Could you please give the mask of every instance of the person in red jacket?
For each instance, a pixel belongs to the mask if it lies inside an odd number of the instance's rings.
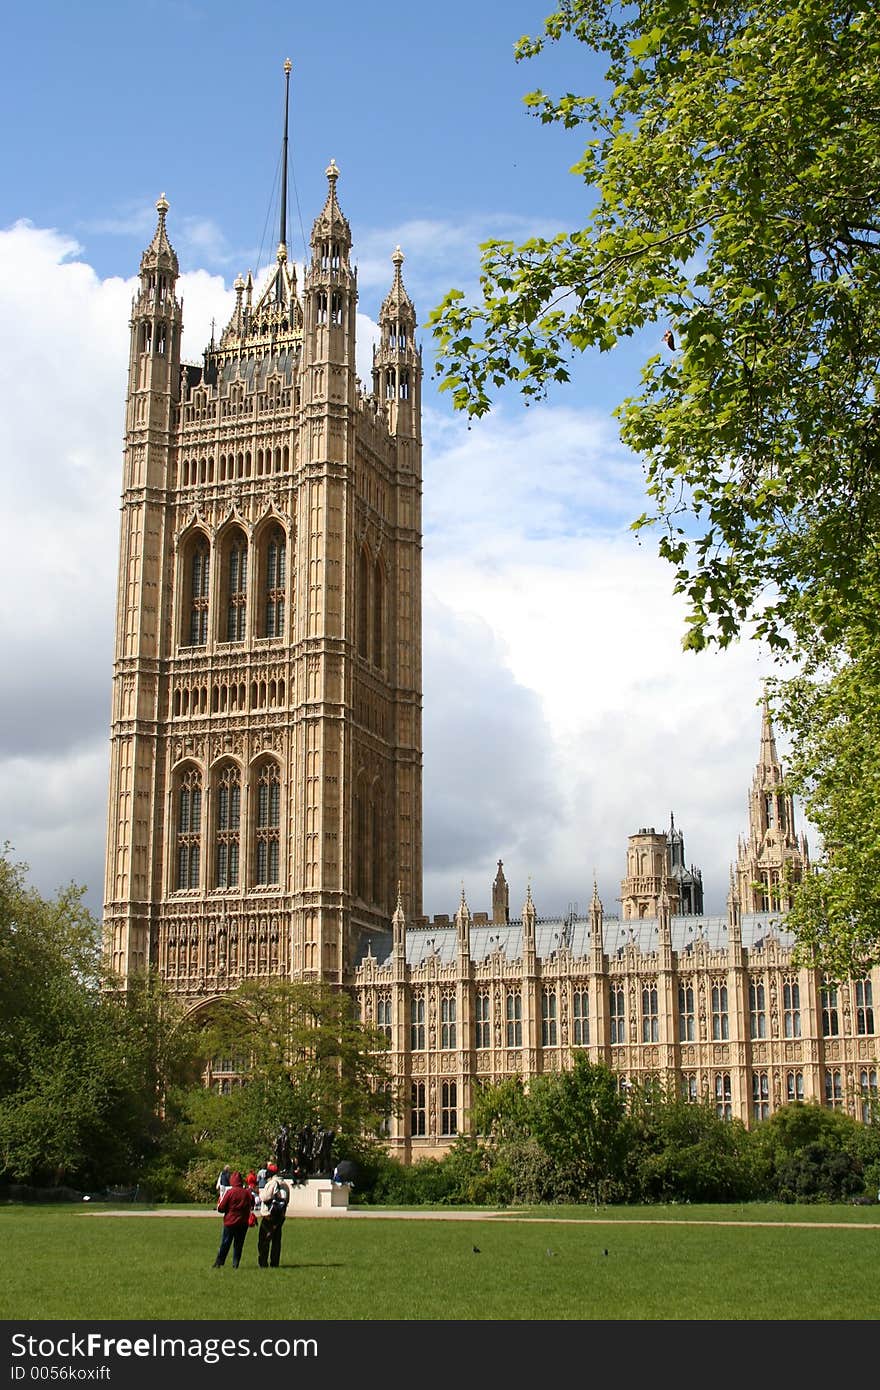
[[[221,1198],[217,1209],[223,1216],[223,1227],[220,1246],[213,1267],[223,1267],[231,1244],[233,1251],[232,1264],[233,1270],[239,1266],[244,1242],[248,1230],[249,1218],[254,1205],[253,1193],[243,1185],[241,1174],[237,1171],[232,1173],[229,1186]]]

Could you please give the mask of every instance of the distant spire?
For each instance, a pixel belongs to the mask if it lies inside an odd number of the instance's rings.
[[[282,157],[281,199],[280,215],[279,260],[282,259],[281,253],[283,248],[285,260],[287,251],[287,191],[288,169],[288,127],[290,75],[292,67],[291,59],[287,58],[284,63],[285,81],[285,100]]]
[[[169,204],[163,191],[155,204],[158,215],[157,227],[151,242],[142,254],[140,272],[146,270],[166,270],[176,277],[179,270],[177,256],[168,238],[166,227],[166,216],[169,209]]]
[[[768,696],[765,686],[763,693],[763,702],[760,761],[762,766],[779,767],[779,760],[776,747]]]

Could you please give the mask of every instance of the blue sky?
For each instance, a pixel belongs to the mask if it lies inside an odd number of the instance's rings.
[[[589,195],[570,171],[584,136],[547,127],[526,112],[521,97],[534,86],[586,92],[602,81],[595,59],[578,45],[562,45],[526,65],[513,62],[514,40],[538,29],[548,3],[334,6],[138,3],[69,5],[51,2],[8,12],[3,24],[9,65],[0,93],[3,146],[0,217],[0,426],[4,436],[0,631],[9,660],[0,676],[0,830],[46,892],[70,878],[87,883],[96,910],[101,896],[121,444],[131,280],[155,223],[155,199],[164,190],[170,202],[169,231],[181,260],[186,356],[197,360],[213,319],[229,314],[232,280],[275,254],[284,57],[292,57],[290,253],[297,259],[325,195],[324,168],[335,157],[359,271],[361,352],[367,361],[373,322],[391,277],[390,255],[399,241],[406,255],[404,277],[423,320],[448,288],[475,285],[479,242],[491,236],[518,238],[583,224]],[[637,386],[640,366],[659,346],[662,325],[615,352],[581,361],[572,384],[527,413],[511,393],[470,429],[431,384],[434,348],[425,333],[425,909],[454,912],[462,881],[474,911],[488,907],[496,860],[503,857],[517,911],[529,879],[541,914],[588,902],[595,871],[607,911],[615,911],[628,833],[675,815],[706,881],[708,910],[721,911],[758,747],[760,654],[750,646],[700,658],[680,653],[683,613],[671,596],[671,572],[627,528],[643,508],[640,463],[620,447],[610,411]],[[22,572],[35,576],[29,605],[12,603]],[[66,669],[61,688],[51,675],[56,660]]]

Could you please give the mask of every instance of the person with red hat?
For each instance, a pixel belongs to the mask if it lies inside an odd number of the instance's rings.
[[[280,1255],[283,1226],[290,1197],[290,1189],[287,1181],[279,1176],[277,1164],[271,1162],[267,1165],[268,1181],[259,1194],[261,1206],[261,1217],[258,1235],[258,1263],[260,1267],[279,1267]]]

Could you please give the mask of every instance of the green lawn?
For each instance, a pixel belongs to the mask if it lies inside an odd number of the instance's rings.
[[[263,1271],[257,1267],[255,1233],[248,1234],[241,1269],[211,1269],[220,1233],[220,1218],[184,1215],[111,1216],[95,1208],[0,1207],[0,1319],[228,1319],[232,1320],[433,1319],[876,1319],[880,1310],[876,1276],[880,1263],[879,1208],[752,1206],[745,1207],[551,1208],[518,1213],[515,1219],[450,1220],[353,1217],[287,1219],[280,1269]],[[731,1225],[746,1220],[774,1222],[772,1228]],[[817,1224],[844,1221],[844,1230]]]

